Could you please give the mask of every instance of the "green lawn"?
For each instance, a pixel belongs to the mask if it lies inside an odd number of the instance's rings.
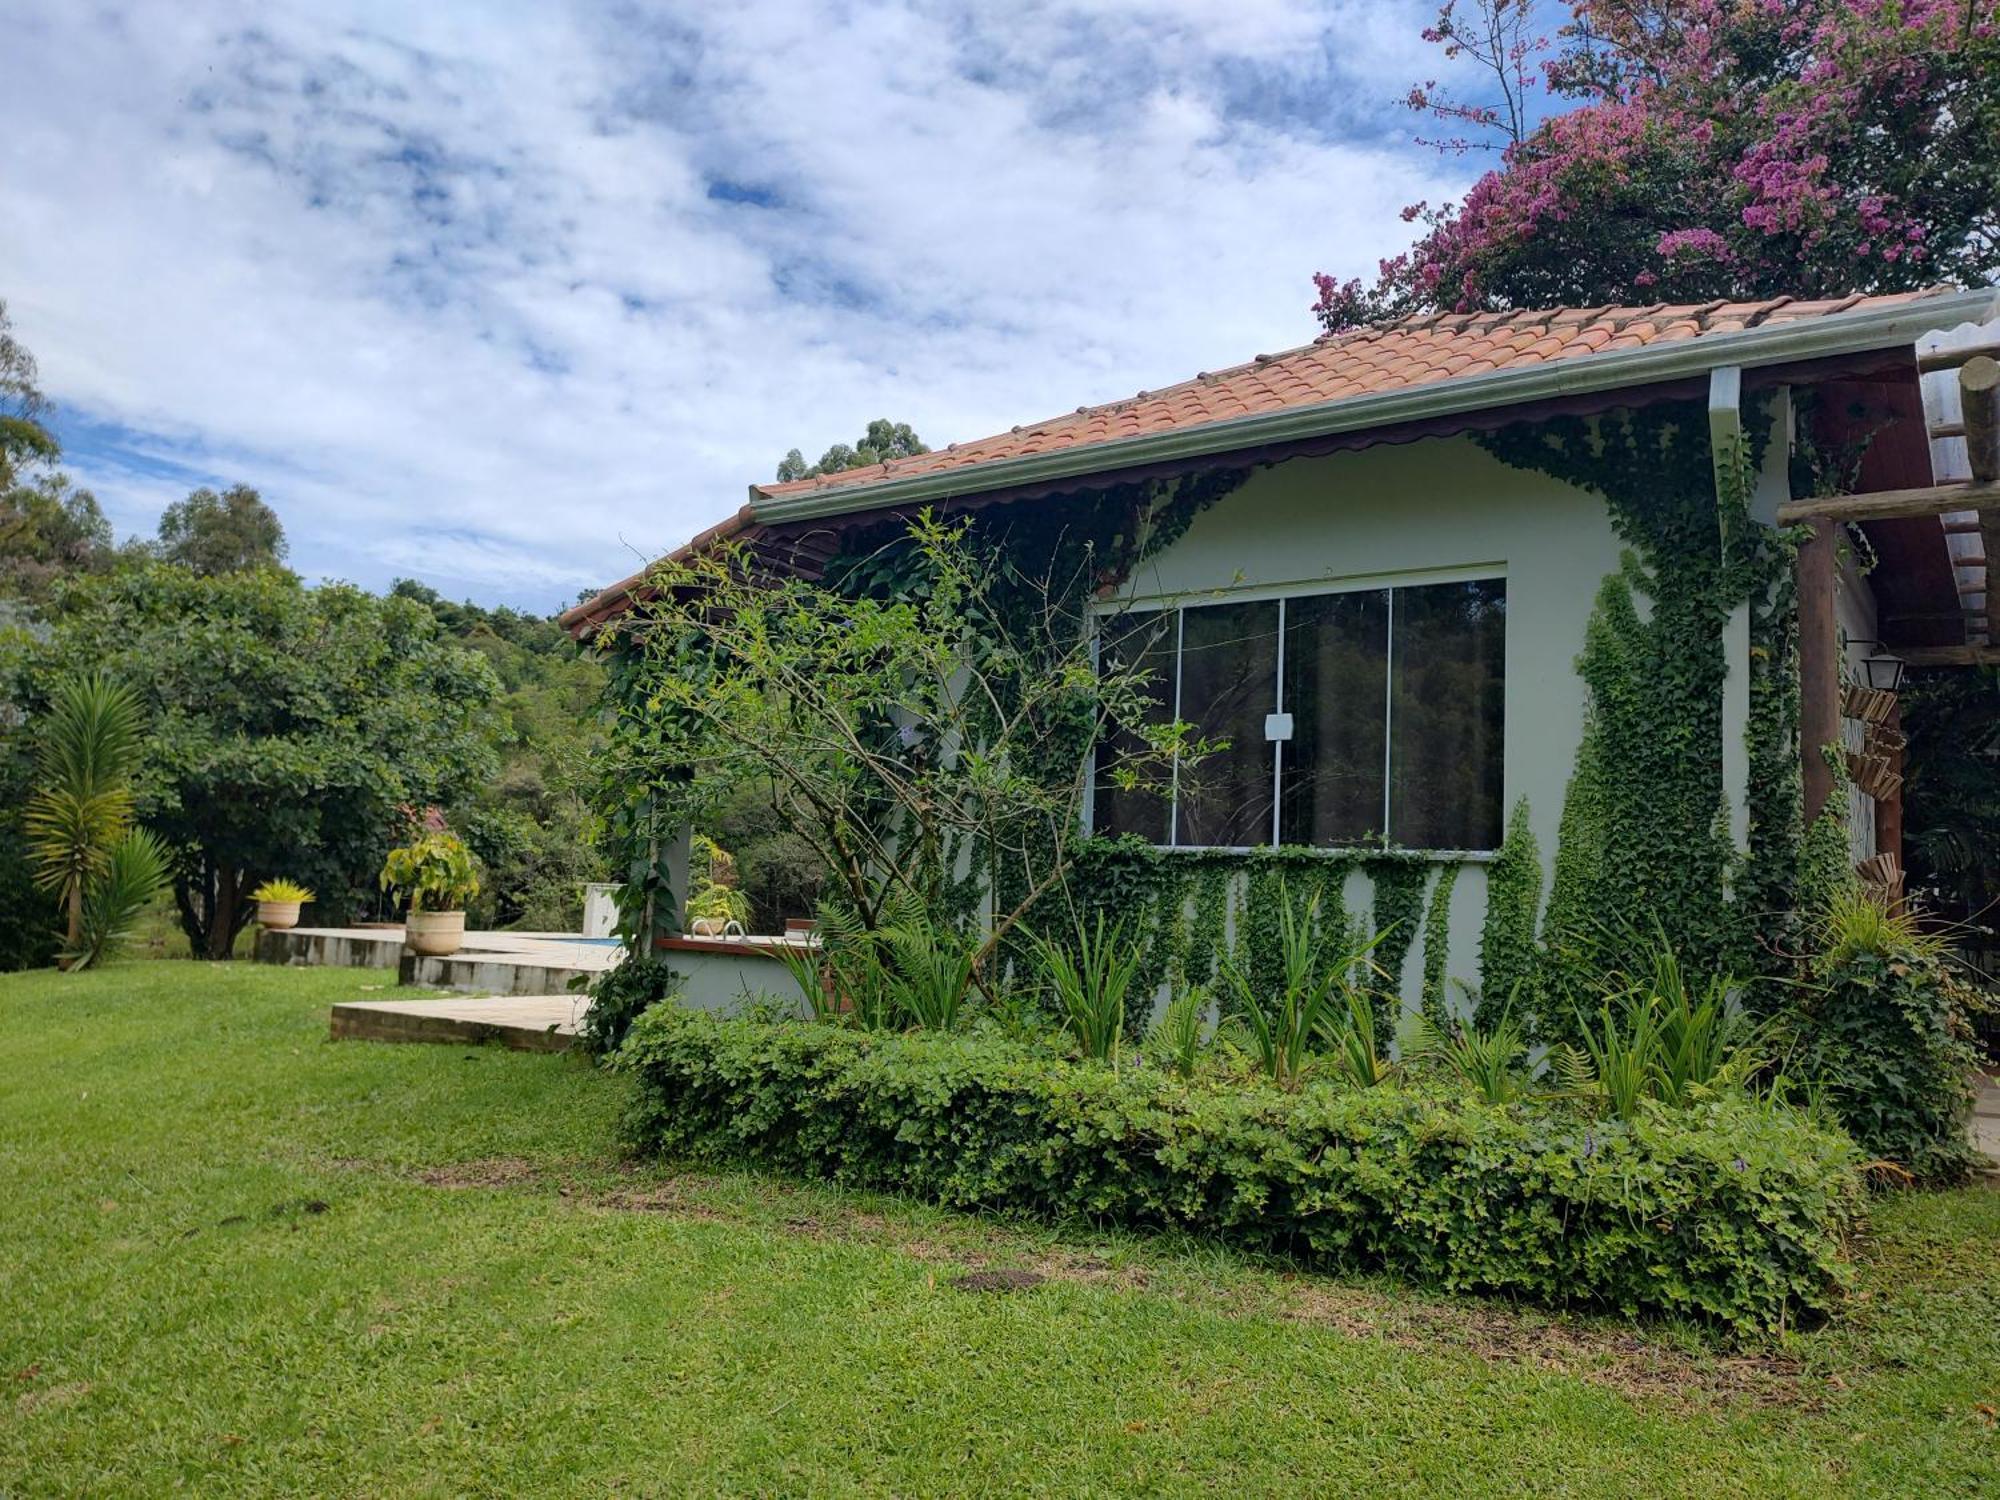
[[[669,1493],[1800,1494],[1990,1495],[2000,1491],[2000,1193],[1982,1189],[1882,1204],[1849,1318],[1775,1350],[1732,1355],[1674,1329],[1640,1330],[1421,1296],[1378,1283],[1295,1276],[1195,1243],[1056,1233],[769,1181],[627,1167],[612,1146],[619,1085],[574,1059],[459,1048],[325,1042],[325,1008],[382,976],[177,962],[136,964],[95,975],[0,977],[0,1495]],[[1029,1290],[968,1292],[951,1285],[964,1272],[1008,1267],[1047,1277]]]

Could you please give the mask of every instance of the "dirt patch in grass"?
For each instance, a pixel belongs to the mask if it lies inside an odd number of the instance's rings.
[[[1817,1405],[1824,1397],[1824,1384],[1808,1378],[1799,1361],[1773,1354],[1696,1352],[1657,1342],[1628,1329],[1475,1300],[1448,1302],[1397,1298],[1302,1277],[1286,1277],[1275,1309],[1280,1317],[1335,1328],[1349,1337],[1373,1339],[1408,1349],[1460,1348],[1494,1364],[1523,1365],[1604,1385],[1644,1404],[1701,1405],[1719,1400],[1771,1406]]]
[[[536,1184],[542,1175],[535,1163],[522,1158],[499,1157],[482,1159],[425,1169],[418,1174],[418,1180],[429,1186],[448,1189],[525,1187]]]
[[[1017,1268],[972,1272],[952,1278],[949,1284],[955,1290],[971,1293],[1011,1292],[1030,1289],[1044,1283],[1048,1278],[1040,1273]]]
[[[65,1407],[81,1400],[93,1389],[90,1381],[77,1381],[25,1392],[18,1397],[15,1403],[17,1413],[25,1415],[40,1409]]]
[[[562,1195],[604,1208],[621,1211],[664,1214],[708,1222],[727,1221],[733,1217],[692,1195],[686,1185],[672,1178],[648,1186],[618,1189],[599,1193],[580,1193],[567,1185],[558,1190]]]

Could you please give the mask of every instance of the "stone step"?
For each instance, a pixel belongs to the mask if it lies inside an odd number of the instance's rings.
[[[515,1050],[562,1051],[569,1048],[578,1034],[589,1002],[580,995],[543,995],[486,998],[454,997],[421,999],[342,1002],[331,1007],[330,1034],[333,1039],[462,1044],[497,1042]]]

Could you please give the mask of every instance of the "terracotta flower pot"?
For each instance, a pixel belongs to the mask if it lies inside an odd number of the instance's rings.
[[[463,942],[465,915],[464,911],[435,911],[411,910],[405,924],[406,943],[419,956],[447,956],[459,950]]]
[[[264,900],[258,902],[258,921],[265,929],[280,930],[294,928],[299,921],[302,903],[298,901],[278,901]]]

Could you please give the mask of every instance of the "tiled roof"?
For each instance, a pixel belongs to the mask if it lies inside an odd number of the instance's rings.
[[[1574,359],[1580,356],[1814,319],[1840,313],[1918,301],[1950,290],[1941,287],[1899,294],[1806,301],[1783,297],[1762,301],[1430,315],[1358,328],[1310,344],[1103,405],[1078,407],[1072,412],[932,452],[806,480],[756,485],[753,498],[788,498],[963,468],[1346,398],[1404,390],[1479,373]]]

